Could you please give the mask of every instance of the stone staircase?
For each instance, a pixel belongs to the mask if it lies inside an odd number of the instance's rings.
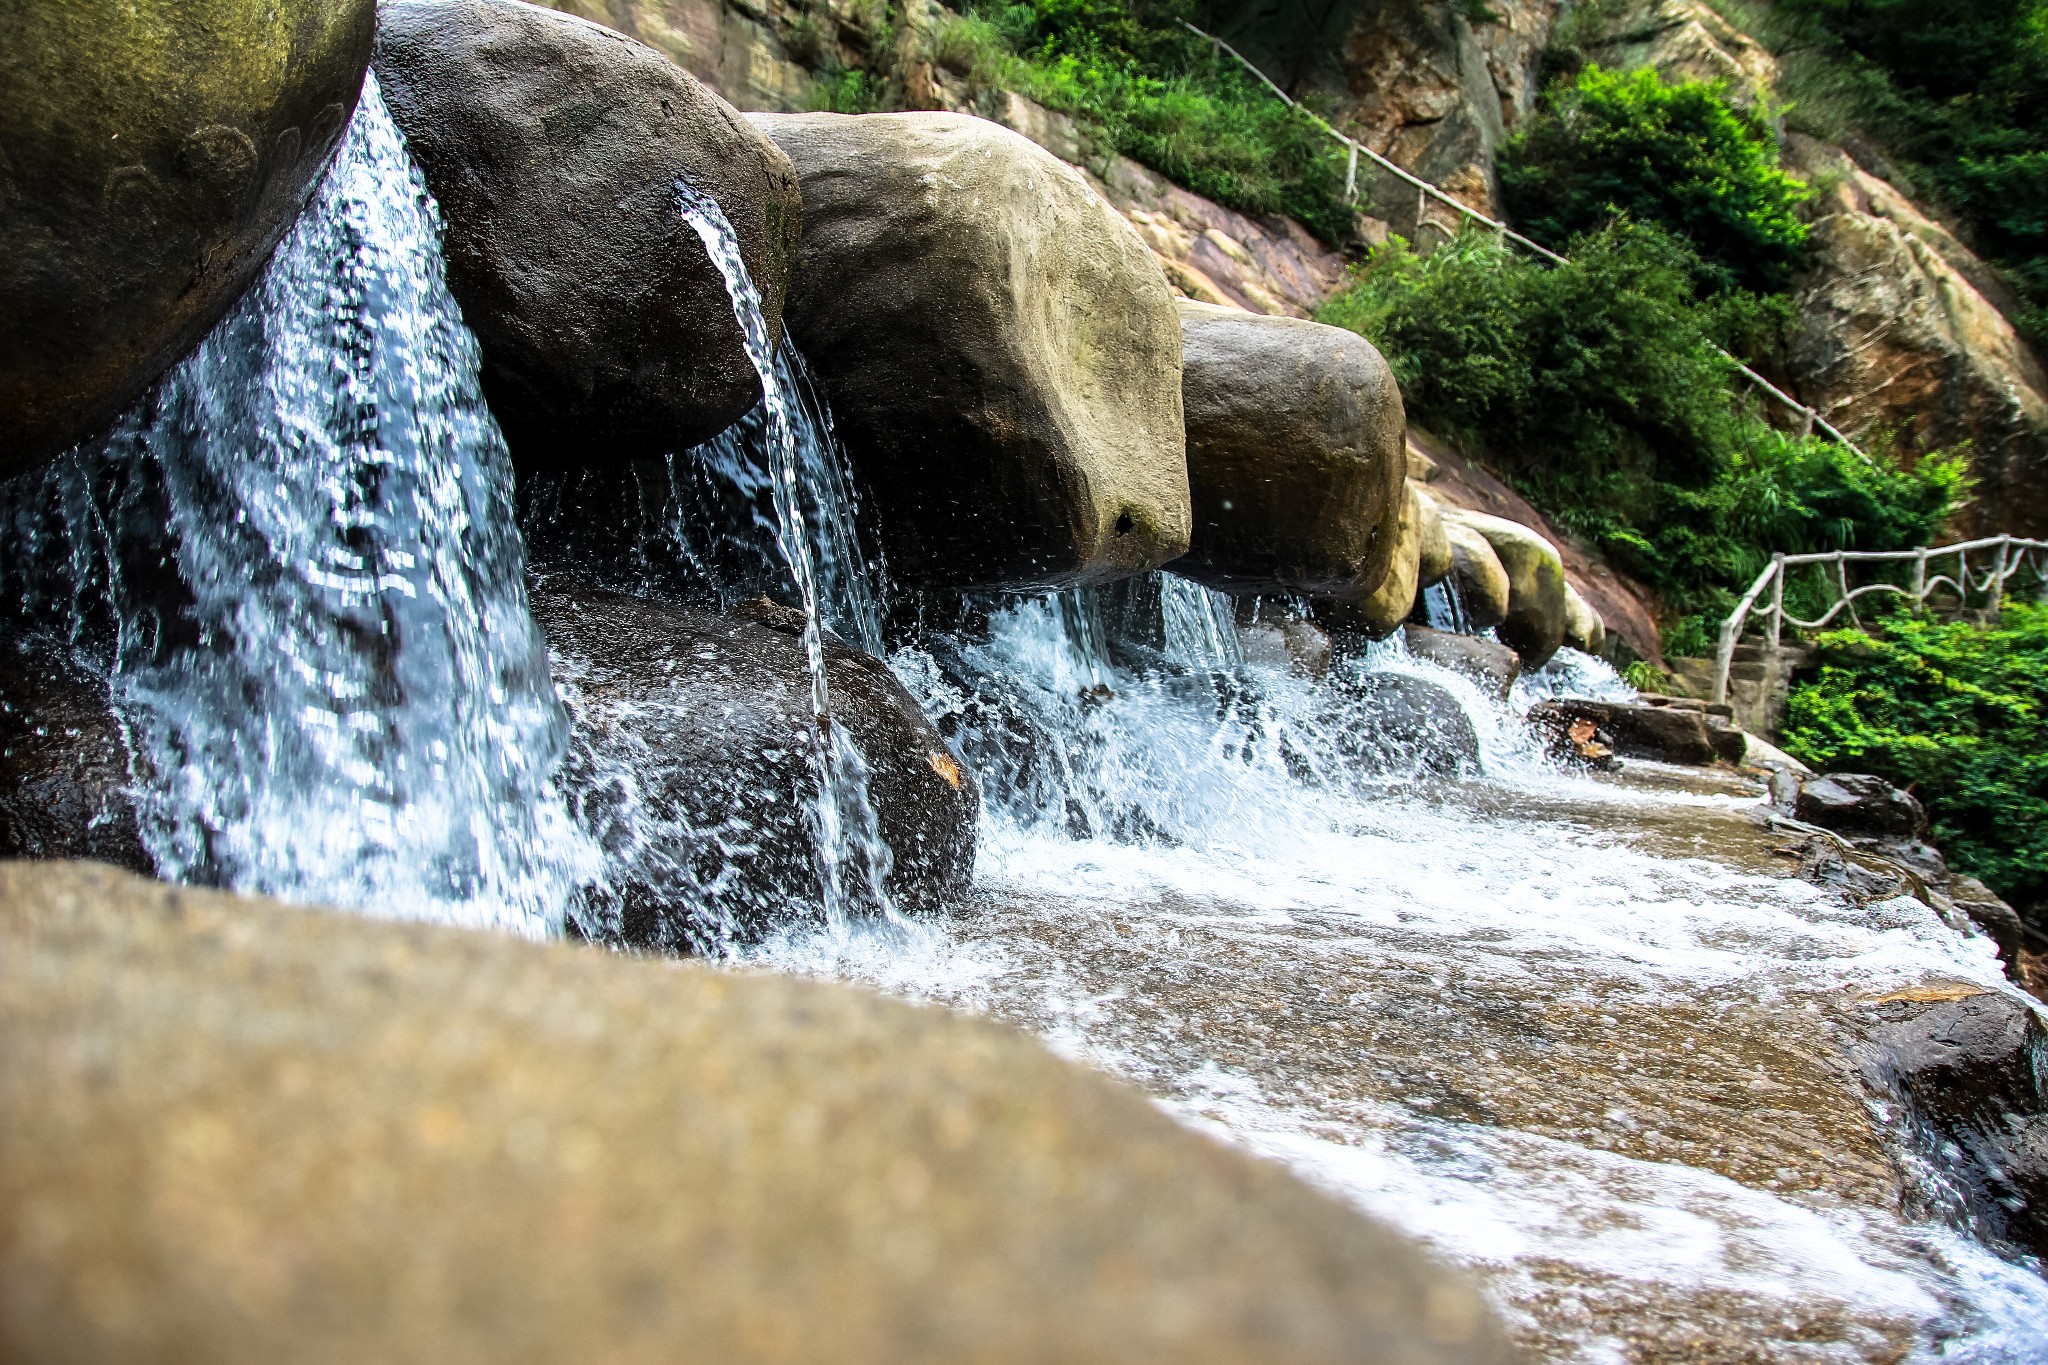
[[[1775,741],[1783,721],[1791,676],[1808,663],[1812,652],[1807,646],[1790,643],[1781,644],[1774,662],[1767,647],[1756,642],[1737,645],[1730,670],[1728,703],[1732,706],[1736,725],[1762,738]],[[1673,694],[1711,700],[1715,674],[1715,660],[1710,657],[1671,657]]]

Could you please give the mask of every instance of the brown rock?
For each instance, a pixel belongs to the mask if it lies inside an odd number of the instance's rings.
[[[0,55],[0,356],[0,479],[32,469],[112,420],[215,325],[256,276],[322,176],[357,101],[376,17],[372,0],[137,0],[120,4],[76,1],[10,5]]]
[[[1477,636],[1454,634],[1410,622],[1403,627],[1405,644],[1412,655],[1465,675],[1480,686],[1505,700],[1520,669],[1520,658],[1506,646]]]
[[[1508,598],[1505,617],[1496,629],[1500,639],[1522,657],[1526,669],[1540,669],[1564,642],[1566,630],[1567,579],[1558,551],[1548,539],[1526,526],[1488,514],[1461,511],[1452,513],[1450,519],[1485,538],[1505,571],[1508,579]]]
[[[1391,371],[1375,348],[1352,332],[1312,322],[1264,316],[1182,300],[1177,306],[1182,328],[1188,471],[1194,518],[1189,553],[1173,565],[1174,572],[1226,591],[1244,594],[1365,594],[1381,586],[1396,555],[1396,519],[1403,514],[1404,412]]]
[[[300,909],[146,882],[90,864],[0,866],[0,1358],[25,1361],[369,1361],[447,1365],[772,1359],[784,1362],[1288,1361],[1440,1365],[1508,1360],[1482,1301],[1395,1236],[1269,1166],[1179,1127],[1148,1101],[1003,1028],[833,985]]]
[[[1567,730],[1580,721],[1595,727],[1619,756],[1696,766],[1713,762],[1718,754],[1702,713],[1687,709],[1600,702],[1577,698],[1564,698],[1539,703],[1529,711],[1529,722],[1557,730]]]
[[[802,614],[761,600],[730,616],[548,580],[532,596],[574,724],[571,752],[560,780],[574,814],[608,856],[613,870],[607,886],[591,893],[575,918],[586,937],[674,951],[713,951],[789,921],[795,906],[818,901],[816,838],[810,811],[819,786],[812,746],[814,726]],[[972,878],[978,787],[885,663],[830,637],[825,652],[834,723],[845,727],[867,767],[867,795],[893,860],[884,885],[897,909],[924,913],[961,900]],[[856,908],[867,899],[862,873],[847,872]]]
[[[731,222],[772,334],[778,329],[787,274],[802,227],[802,205],[789,159],[718,97],[652,49],[591,23],[511,0],[391,0],[381,8],[376,69],[393,113],[447,221],[448,282],[481,346],[483,388],[516,456],[524,465],[569,468],[668,454],[717,434],[759,401],[761,390],[720,275],[674,202],[679,179],[715,199]]]
[[[805,234],[788,305],[788,327],[816,372],[869,501],[892,574],[908,584],[1024,590],[1104,581],[1154,568],[1186,552],[1190,520],[1181,390],[1181,330],[1164,277],[1131,228],[1076,172],[1018,135],[987,121],[949,114],[823,115],[752,116],[797,164],[806,206]]]
[[[1393,527],[1392,551],[1383,577],[1371,591],[1314,598],[1312,605],[1318,620],[1331,629],[1361,633],[1375,639],[1384,638],[1400,627],[1413,611],[1418,591],[1418,575],[1423,538],[1424,498],[1413,485],[1403,484],[1396,500],[1400,513]]]

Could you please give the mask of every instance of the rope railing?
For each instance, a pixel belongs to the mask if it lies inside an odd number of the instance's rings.
[[[1355,200],[1357,162],[1361,155],[1406,183],[1457,212],[1557,265],[1569,265],[1569,259],[1521,234],[1402,167],[1383,154],[1345,134],[1293,98],[1231,44],[1182,19],[1184,28],[1236,60],[1273,94],[1349,149],[1346,188],[1346,200]],[[1796,399],[1718,345],[1715,350],[1756,387],[1800,416],[1804,436],[1817,427],[1868,463],[1871,457],[1816,410]]]
[[[1753,615],[1764,617],[1767,656],[1774,661],[1781,655],[1783,628],[1821,629],[1845,613],[1861,629],[1854,605],[1857,598],[1886,593],[1910,599],[1916,609],[1924,609],[1937,592],[1953,593],[1958,608],[1967,607],[1973,595],[1981,599],[1987,611],[1997,612],[2007,595],[2007,585],[2030,561],[2044,600],[2048,600],[2048,541],[2003,535],[1948,545],[1889,552],[1842,551],[1774,556],[1723,623],[1718,641],[1712,701],[1725,705],[1734,655]],[[1784,606],[1787,571],[1810,564],[1834,569],[1832,604],[1814,620],[1801,619]],[[1847,566],[1852,563],[1911,563],[1910,581],[1903,585],[1882,579],[1851,588]],[[1953,573],[1929,571],[1953,556]],[[1971,570],[1970,555],[1979,554],[1982,571]],[[1766,605],[1757,604],[1768,588],[1770,596]]]

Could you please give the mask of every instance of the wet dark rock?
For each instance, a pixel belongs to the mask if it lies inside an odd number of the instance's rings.
[[[1879,777],[1867,774],[1832,773],[1803,780],[1794,809],[1798,819],[1845,834],[1914,839],[1927,831],[1926,815],[1918,800]]]
[[[1402,628],[1406,646],[1410,654],[1464,675],[1492,694],[1505,700],[1521,668],[1519,656],[1505,645],[1476,636],[1462,635],[1410,623]]]
[[[1610,739],[1614,752],[1622,757],[1691,765],[1712,763],[1718,754],[1703,713],[1687,709],[1564,698],[1539,703],[1528,712],[1530,722],[1555,730],[1568,729],[1575,722],[1590,723]]]
[[[800,613],[763,602],[729,615],[549,581],[534,590],[534,611],[548,638],[558,683],[572,716],[574,738],[562,780],[574,815],[623,870],[616,885],[590,893],[577,924],[587,936],[671,950],[700,950],[759,934],[819,897],[809,804],[818,788],[811,748],[815,731]],[[884,663],[831,637],[825,658],[835,723],[844,726],[868,766],[868,792],[894,862],[884,884],[898,909],[933,911],[964,894],[971,876],[978,797],[974,782]]]
[[[31,469],[110,421],[217,323],[256,275],[322,175],[357,100],[375,23],[372,0],[285,0],[259,5],[233,0],[138,0],[130,4],[24,3],[9,6],[0,48],[0,441],[0,479]]]
[[[1364,675],[1345,689],[1345,708],[1339,728],[1339,751],[1373,775],[1401,775],[1453,777],[1477,772],[1479,760],[1477,731],[1455,695],[1435,682],[1405,674],[1375,673]]]
[[[1512,1357],[1480,1295],[1404,1238],[1266,1162],[1189,1131],[1132,1088],[1059,1058],[1012,1028],[843,986],[295,907],[145,881],[88,864],[0,864],[0,1358],[12,1362],[337,1362],[656,1365],[681,1360],[827,1365],[1172,1361],[1190,1365],[1505,1365]]]
[[[1951,1182],[1961,1186],[1975,1220],[1986,1234],[2037,1256],[2048,1255],[2048,1090],[2044,1090],[2044,1067],[2048,1067],[2048,1035],[2037,1012],[2015,993],[1957,989],[1911,989],[1867,1003],[1874,1016],[1865,1071],[1882,1087],[1894,1091],[1910,1106],[1927,1158]]]
[[[1131,225],[1092,190],[1080,173],[1007,128],[952,113],[866,115],[752,115],[753,122],[789,154],[801,177],[806,226],[787,305],[787,324],[829,400],[893,578],[911,586],[1016,590],[1094,584],[1155,568],[1187,552],[1190,518],[1181,387],[1181,329],[1164,276]]]
[[[2026,940],[2025,926],[2017,911],[1978,879],[1965,875],[1954,875],[1945,888],[1945,894],[1963,913],[1997,944],[1999,955],[2009,975],[2018,980],[2022,953]]]
[[[22,638],[0,645],[0,858],[90,858],[147,874],[154,864],[142,842],[130,789],[130,752],[126,731],[114,713],[104,676],[76,659],[68,648],[48,639]]]
[[[732,224],[772,333],[778,327],[788,271],[801,230],[802,207],[794,171],[785,156],[718,96],[650,47],[585,20],[509,0],[389,0],[383,6],[374,64],[387,99],[446,221],[448,283],[481,347],[484,392],[522,466],[572,468],[666,454],[715,435],[756,404],[761,393],[721,276],[675,205],[678,179],[715,198]]]
[[[1376,587],[1366,591],[1349,590],[1313,599],[1313,610],[1318,620],[1331,629],[1356,633],[1375,640],[1389,637],[1411,614],[1417,601],[1421,552],[1428,519],[1442,527],[1433,505],[1410,484],[1398,485],[1395,500],[1396,511],[1390,535],[1383,538],[1391,545],[1384,573]]]
[[[1369,594],[1379,587],[1392,562],[1406,466],[1403,405],[1391,372],[1376,348],[1356,334],[1327,325],[1180,300],[1188,474],[1193,506],[1193,528],[1188,555],[1174,564],[1174,572],[1232,593]]]

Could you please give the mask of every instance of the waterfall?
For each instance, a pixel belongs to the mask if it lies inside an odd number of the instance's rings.
[[[1245,661],[1237,635],[1231,600],[1223,593],[1169,573],[1161,575],[1162,626],[1167,657],[1196,670],[1233,669]]]
[[[12,495],[8,564],[28,566],[9,588],[108,671],[111,695],[130,735],[144,839],[164,877],[540,936],[558,923],[571,887],[593,869],[593,852],[571,825],[550,780],[566,744],[566,726],[526,597],[508,453],[477,387],[478,351],[445,284],[437,211],[370,76],[337,161],[258,281],[216,329],[102,440],[81,447]]]
[[[805,509],[805,451],[800,443],[791,394],[783,381],[788,371],[778,367],[757,288],[748,273],[735,231],[716,201],[679,179],[673,187],[678,208],[724,279],[747,352],[764,389],[759,411],[764,426],[777,541],[806,617],[803,638],[809,667],[819,794],[814,807],[820,892],[827,925],[838,935],[845,932],[850,901],[849,876],[857,878],[868,902],[888,918],[896,918],[885,885],[891,858],[869,795],[866,762],[844,727],[833,724],[825,663],[823,574]],[[849,557],[855,548],[851,527],[836,527],[833,537],[836,554]],[[861,617],[873,595],[862,589],[852,613]],[[874,612],[874,635],[880,639],[879,612]]]

